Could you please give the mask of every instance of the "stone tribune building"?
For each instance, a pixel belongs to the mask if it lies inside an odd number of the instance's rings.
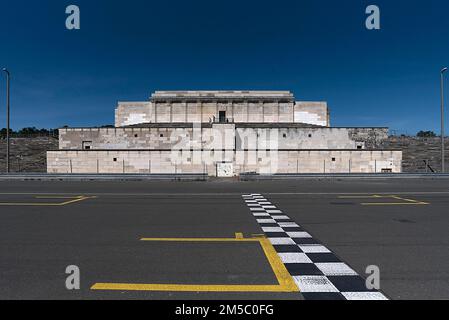
[[[47,152],[47,169],[49,173],[144,173],[159,174],[206,173],[212,176],[236,176],[242,173],[276,174],[295,173],[362,173],[401,172],[402,152],[398,150],[382,150],[378,148],[388,136],[388,128],[371,128],[330,127],[330,118],[327,103],[296,101],[292,93],[285,91],[156,91],[147,102],[119,102],[115,112],[115,128],[63,128],[59,130],[59,150]]]

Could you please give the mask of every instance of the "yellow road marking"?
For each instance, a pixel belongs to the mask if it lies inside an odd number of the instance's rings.
[[[252,237],[261,237],[265,238],[265,234],[252,234]]]
[[[0,202],[0,206],[63,206],[74,203],[83,201],[89,199],[97,198],[98,197],[91,196],[89,197],[85,196],[59,197],[46,196],[44,197],[34,197],[37,199],[73,199],[66,201],[57,203],[53,203],[25,202]]]
[[[253,238],[246,239],[232,238],[142,238],[139,240],[144,241],[150,241],[159,242],[157,241],[164,242],[162,241],[169,242],[237,242],[241,241],[246,242],[259,242],[259,239]]]
[[[364,199],[373,198],[390,197],[388,196],[371,195],[350,196],[350,195],[348,196],[339,196],[340,199]]]
[[[421,202],[411,203],[400,203],[392,202],[390,203],[386,202],[384,203],[361,203],[361,205],[366,206],[389,206],[406,205],[428,205],[428,203]]]
[[[33,198],[40,199],[71,199],[83,197],[81,196],[36,196]]]
[[[289,290],[280,285],[194,285],[172,284],[144,284],[122,283],[98,283],[91,287],[91,290],[109,290],[132,291],[155,291],[164,292],[168,291],[173,292],[298,292],[297,286],[294,290]]]
[[[276,277],[281,287],[282,287],[288,292],[295,292],[299,291],[299,290],[285,266],[279,257],[276,251],[269,240],[270,239],[264,238],[259,238],[260,243],[262,247]]]
[[[385,206],[408,205],[429,205],[429,203],[421,201],[410,199],[404,198],[394,195],[368,195],[362,196],[359,195],[355,196],[339,196],[340,199],[393,199],[402,201],[404,202],[364,202],[360,203],[361,205],[366,206]]]
[[[270,241],[265,238],[246,238],[240,237],[241,233],[236,233],[236,238],[142,238],[141,241],[159,241],[182,242],[259,242],[276,277],[278,285],[221,285],[169,284],[147,284],[125,283],[97,283],[92,286],[90,290],[111,290],[134,291],[161,291],[184,292],[299,292],[299,289],[295,283],[284,265],[280,259]]]

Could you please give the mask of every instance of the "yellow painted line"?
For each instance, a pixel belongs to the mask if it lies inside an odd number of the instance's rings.
[[[389,196],[370,195],[365,195],[363,196],[339,196],[340,199],[367,199],[376,198],[380,198],[385,197],[383,198],[388,198]]]
[[[278,285],[194,285],[172,284],[144,284],[122,283],[97,283],[91,287],[91,290],[109,290],[132,291],[158,291],[163,292],[167,291],[174,292],[299,292],[297,288],[293,291],[288,290],[282,286]]]
[[[209,284],[205,285],[189,284],[147,284],[125,283],[97,283],[92,286],[90,290],[110,290],[133,291],[160,291],[183,292],[299,292],[299,289],[290,275],[285,266],[280,259],[270,241],[265,238],[244,238],[240,238],[241,233],[236,233],[236,238],[142,238],[141,241],[156,241],[191,242],[259,242],[276,277],[279,284],[275,285],[217,285]]]
[[[402,202],[400,203],[361,203],[361,205],[366,206],[390,206],[407,205],[428,205],[429,203],[420,202],[412,203],[406,202]]]
[[[142,238],[139,240],[144,241],[153,241],[158,242],[156,241],[177,242],[240,242],[238,241],[245,242],[259,242],[259,239],[253,238],[241,238],[243,239],[235,238]]]
[[[29,202],[0,202],[0,206],[63,206],[74,203],[90,199],[97,198],[95,197],[78,196],[76,197],[68,197],[64,199],[73,199],[68,201],[56,203],[49,203]],[[45,199],[54,199],[49,197]],[[53,198],[56,199],[58,198]]]
[[[260,238],[259,241],[272,268],[281,287],[282,287],[288,292],[298,292],[300,288],[298,288],[284,264],[279,257],[276,251],[269,240],[265,238]]]
[[[64,202],[59,205],[63,206],[74,203],[82,201],[89,199],[97,198],[95,197],[83,197],[81,198],[80,198],[69,201]]]
[[[387,206],[408,205],[428,205],[429,203],[424,202],[416,200],[404,198],[394,195],[374,195],[368,196],[339,196],[340,199],[375,199],[373,198],[380,199],[393,199],[403,201],[405,202],[367,202],[361,203],[361,205],[366,206]]]
[[[78,197],[72,196],[36,196],[33,198],[40,199],[69,199],[80,198],[83,196],[76,196]]]
[[[396,196],[391,196],[394,198],[398,200],[401,200],[416,204],[423,204],[427,205],[430,204],[425,202],[412,199],[409,199]]]

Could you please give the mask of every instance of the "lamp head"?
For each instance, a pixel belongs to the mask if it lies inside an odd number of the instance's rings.
[[[449,68],[445,67],[441,70],[441,73],[445,73],[448,69]]]

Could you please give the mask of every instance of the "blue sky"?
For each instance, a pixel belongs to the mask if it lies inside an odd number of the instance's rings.
[[[388,126],[392,129],[413,134],[422,129],[439,131],[439,71],[443,65],[449,65],[449,2],[445,0],[412,1],[398,0],[307,0],[247,1],[243,0],[185,1],[165,0],[161,1],[135,0],[122,1],[100,0],[39,0],[0,1],[0,65],[8,67],[13,74],[12,93],[12,125],[15,129],[26,126],[49,127],[70,126],[95,126],[113,123],[115,105],[118,100],[146,100],[154,90],[249,89],[292,90],[298,100],[328,100],[334,126]],[[81,31],[65,30],[65,7],[71,4],[79,5],[81,12]],[[368,31],[365,27],[365,8],[371,3],[381,8],[381,31]],[[0,128],[5,124],[4,81],[3,75],[0,82]]]

